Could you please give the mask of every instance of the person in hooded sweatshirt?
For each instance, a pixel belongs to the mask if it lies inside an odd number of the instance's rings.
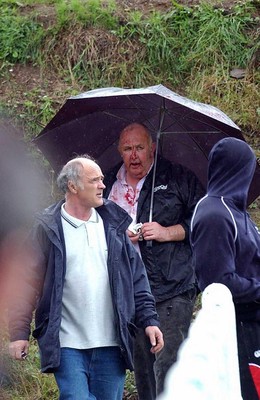
[[[193,251],[193,261],[200,290],[203,291],[210,283],[221,283],[227,286],[232,293],[236,314],[236,321],[241,388],[243,400],[260,400],[260,232],[248,215],[246,208],[248,191],[256,166],[256,157],[248,144],[241,140],[229,137],[219,141],[212,149],[209,156],[207,195],[198,202],[194,211],[191,223],[191,243]]]

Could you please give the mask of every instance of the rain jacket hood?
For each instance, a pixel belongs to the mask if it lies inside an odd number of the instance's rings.
[[[247,198],[248,190],[254,174],[256,166],[256,158],[251,148],[247,144],[241,140],[229,137],[218,142],[212,149],[209,156],[208,181],[208,188],[207,192],[209,196],[220,196],[233,201],[239,209],[244,210],[246,209]]]

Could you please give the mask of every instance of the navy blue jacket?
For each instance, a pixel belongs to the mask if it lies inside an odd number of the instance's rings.
[[[20,340],[28,340],[30,333],[30,325],[33,311],[36,307],[35,320],[35,329],[32,335],[37,339],[40,350],[42,372],[52,372],[54,368],[58,366],[60,361],[60,352],[59,333],[61,321],[62,297],[64,278],[66,267],[66,257],[60,210],[62,202],[51,206],[38,215],[35,225],[30,236],[31,250],[30,255],[19,272],[19,285],[15,294],[14,303],[10,310],[10,319],[9,328],[11,341]],[[125,361],[126,368],[133,369],[132,356],[132,339],[136,329],[136,325],[144,328],[151,325],[159,326],[154,299],[152,295],[144,266],[138,254],[126,234],[126,230],[131,220],[127,213],[111,201],[104,200],[104,204],[96,209],[103,220],[108,248],[108,271],[112,296],[116,319],[116,328],[122,354]]]
[[[209,159],[207,196],[199,202],[194,213],[191,226],[191,242],[193,249],[193,259],[201,291],[208,285],[214,282],[226,285],[231,291],[237,312],[242,319],[260,320],[260,232],[250,218],[246,210],[248,190],[256,167],[256,158],[250,147],[243,141],[232,138],[226,138],[213,147]]]
[[[185,292],[195,286],[195,275],[191,260],[191,249],[189,239],[189,233],[190,223],[193,211],[197,202],[205,193],[199,181],[193,172],[178,164],[173,164],[169,161],[163,158],[159,157],[157,162],[154,193],[153,214],[153,220],[165,227],[177,224],[181,224],[185,231],[185,239],[182,241],[177,241],[161,242],[153,241],[151,247],[147,246],[147,241],[140,241],[139,244],[141,253],[147,272],[152,292],[157,302],[163,301]],[[149,218],[151,195],[153,167],[143,185],[138,199],[137,218],[137,222],[148,222]],[[106,188],[103,195],[107,198],[115,180],[120,164],[106,175],[104,181]]]

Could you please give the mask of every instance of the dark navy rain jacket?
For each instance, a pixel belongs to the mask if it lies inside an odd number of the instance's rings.
[[[39,214],[30,236],[31,250],[30,256],[23,263],[16,278],[19,285],[14,294],[14,305],[10,309],[10,340],[28,340],[30,333],[30,325],[33,311],[36,307],[34,337],[37,339],[40,351],[42,372],[52,372],[54,368],[58,366],[60,361],[60,352],[59,333],[61,321],[62,297],[64,279],[66,268],[66,257],[60,210],[62,202],[48,207],[44,212]],[[117,333],[122,355],[125,361],[126,368],[133,369],[132,356],[132,340],[137,326],[145,328],[150,325],[159,326],[154,299],[151,293],[144,265],[125,232],[131,221],[127,213],[111,201],[104,200],[104,204],[96,209],[103,220],[108,248],[108,269],[112,298],[115,312]]]

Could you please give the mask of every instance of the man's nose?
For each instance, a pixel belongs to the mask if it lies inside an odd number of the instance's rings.
[[[131,157],[134,158],[136,158],[136,153],[137,153],[135,148],[133,148],[131,153]]]

